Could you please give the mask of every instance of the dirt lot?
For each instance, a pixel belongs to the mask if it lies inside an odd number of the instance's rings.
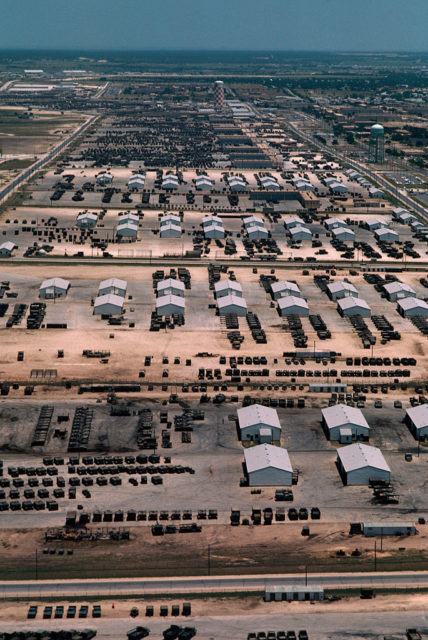
[[[81,543],[45,543],[43,530],[14,530],[0,534],[0,579],[34,579],[36,567],[36,548],[38,552],[37,565],[39,579],[60,578],[90,578],[201,575],[208,574],[208,554],[212,575],[304,572],[307,565],[309,573],[360,571],[372,571],[374,566],[374,540],[358,536],[349,537],[349,527],[321,523],[311,524],[312,534],[307,538],[300,536],[301,523],[265,527],[235,527],[225,526],[205,527],[200,534],[180,534],[159,538],[153,537],[149,528],[131,528],[131,541],[117,545],[113,542]],[[383,537],[383,552],[378,541],[377,570],[422,570],[428,567],[427,534],[422,527],[419,535],[408,537]],[[43,547],[53,548],[74,549],[74,556],[44,555]],[[359,558],[349,555],[357,548],[363,553]],[[345,556],[335,557],[339,549],[345,551]]]

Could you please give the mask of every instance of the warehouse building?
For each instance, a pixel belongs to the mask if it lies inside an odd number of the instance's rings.
[[[380,479],[390,483],[390,469],[383,456],[379,448],[360,443],[355,443],[342,448],[337,451],[337,465],[343,480],[344,484],[352,486],[355,485],[368,485],[371,478]]]
[[[282,317],[290,315],[296,315],[300,317],[307,317],[309,314],[309,310],[307,302],[302,298],[292,295],[288,296],[285,296],[278,299],[278,308],[279,312]]]
[[[332,177],[325,179],[325,183],[328,188],[334,193],[346,193],[348,190],[346,186],[338,181],[338,180]]]
[[[174,224],[178,226],[182,225],[181,224],[181,218],[179,215],[175,214],[166,214],[160,218],[160,225],[161,227],[168,224]]]
[[[173,174],[168,174],[163,178],[161,188],[165,190],[173,190],[178,188],[179,181],[177,176]]]
[[[96,180],[98,184],[103,186],[109,184],[111,184],[113,180],[113,177],[111,173],[107,172],[103,172],[96,176]]]
[[[270,190],[277,190],[281,189],[276,179],[271,176],[264,176],[260,177],[260,182],[263,189]]]
[[[375,198],[380,199],[385,198],[385,194],[382,190],[377,187],[373,186],[372,186],[368,188],[369,197],[371,198]]]
[[[57,277],[53,277],[55,278],[48,279],[42,282],[40,286],[39,293],[39,297],[43,299],[54,299],[58,298],[65,297],[70,287],[70,281]]]
[[[261,218],[257,216],[252,215],[252,216],[245,217],[243,220],[244,225],[247,230],[252,227],[254,226],[263,227],[265,226],[264,220]]]
[[[211,190],[213,185],[213,184],[210,178],[205,174],[201,175],[198,175],[195,180],[195,188],[198,190]]]
[[[216,299],[218,299],[225,296],[234,295],[242,298],[242,287],[240,283],[228,279],[214,283],[214,288]]]
[[[332,283],[327,286],[328,294],[331,300],[335,301],[349,296],[358,297],[358,292],[356,288],[350,283],[345,281],[337,281]]]
[[[368,438],[370,433],[370,428],[360,409],[354,407],[350,407],[344,404],[339,404],[322,409],[322,425],[328,439],[341,442],[341,443],[348,442],[351,435],[351,441],[361,437]]]
[[[376,217],[372,217],[367,220],[365,224],[368,229],[368,230],[373,231],[385,227],[389,226],[388,225],[387,221],[381,218]]]
[[[310,585],[271,585],[265,587],[265,594],[264,598],[266,602],[275,601],[285,601],[289,602],[296,601],[320,601],[324,600],[324,589],[322,586]]]
[[[303,191],[314,191],[314,187],[313,186],[309,180],[305,178],[298,177],[293,179],[293,186],[297,189]]]
[[[224,225],[223,224],[222,218],[216,215],[207,215],[202,218],[202,227],[211,226],[209,225],[215,224],[220,226]]]
[[[337,308],[339,313],[344,317],[348,317],[352,316],[359,315],[363,317],[371,317],[371,311],[370,307],[366,301],[358,297],[348,296],[337,301]]]
[[[253,404],[237,410],[241,441],[251,441],[260,442],[260,431],[263,429],[269,429],[271,432],[271,441],[280,441],[281,433],[281,427],[276,409],[257,404]]]
[[[416,440],[424,440],[428,439],[428,404],[422,404],[406,410],[406,414],[405,421]]]
[[[6,241],[0,245],[0,255],[3,256],[9,257],[13,254],[11,253],[18,247],[14,243],[10,241]]]
[[[162,225],[160,229],[160,238],[181,238],[181,226],[171,222]]]
[[[336,217],[330,217],[325,220],[324,223],[325,226],[328,231],[331,231],[336,228],[342,227],[347,228],[347,223],[343,220]]]
[[[303,220],[297,216],[290,216],[284,220],[284,227],[288,230],[292,229],[293,227],[300,226],[304,226],[304,223],[305,224]]]
[[[262,239],[266,239],[269,235],[268,232],[265,227],[257,226],[255,225],[248,228],[247,229],[248,236],[250,240]]]
[[[123,298],[126,296],[127,286],[127,282],[123,280],[116,278],[111,278],[101,281],[98,290],[98,296],[103,296],[109,294],[113,294],[119,296]]]
[[[136,173],[138,174],[133,174],[130,178],[128,182],[128,187],[131,191],[132,190],[144,189],[145,181],[145,175],[140,173]]]
[[[388,300],[393,301],[409,297],[416,297],[416,293],[412,287],[404,283],[395,281],[387,284],[383,287],[386,294],[387,294]]]
[[[185,302],[183,297],[175,295],[164,295],[156,298],[156,313],[161,316],[168,315],[184,315],[185,307]]]
[[[204,235],[206,239],[220,239],[225,237],[225,231],[223,226],[216,223],[211,223],[213,224],[207,225],[204,228]]]
[[[99,296],[95,299],[94,306],[94,315],[101,315],[112,316],[121,315],[123,312],[124,298],[112,293],[107,294]]]
[[[292,481],[293,471],[288,453],[286,449],[268,444],[260,444],[244,450],[246,470],[248,478],[249,486],[292,486]]]
[[[138,230],[138,224],[131,220],[127,221],[128,220],[121,220],[118,224],[116,230],[116,234],[119,240],[126,238],[135,240],[137,236]]]
[[[291,228],[289,232],[290,232],[292,242],[293,241],[298,241],[311,240],[312,238],[312,234],[310,230],[306,227],[304,226],[296,226],[292,228]]]
[[[283,297],[290,296],[300,297],[301,293],[299,288],[297,284],[293,282],[287,281],[280,281],[271,283],[271,290],[273,299],[276,300]]]
[[[378,242],[383,242],[388,243],[397,242],[399,239],[399,234],[394,231],[388,227],[383,227],[375,230],[374,233],[375,237]]]
[[[220,315],[236,314],[238,316],[242,317],[246,316],[247,310],[247,305],[245,299],[236,295],[227,295],[218,299],[217,303]]]
[[[83,228],[90,228],[95,227],[99,216],[95,213],[89,212],[83,212],[78,215],[76,221],[77,226]]]
[[[353,242],[355,238],[355,234],[350,228],[346,227],[340,227],[332,229],[332,234],[335,239],[340,241],[343,242]]]
[[[173,295],[177,296],[184,297],[184,293],[185,287],[184,283],[180,280],[170,278],[164,280],[157,283],[157,295],[160,297],[166,295]]]
[[[239,192],[246,191],[247,189],[247,185],[244,179],[240,176],[229,176],[227,179],[228,185],[231,191],[235,192]]]
[[[408,317],[421,316],[428,319],[428,304],[423,300],[413,297],[407,297],[397,301],[397,311],[404,317]]]

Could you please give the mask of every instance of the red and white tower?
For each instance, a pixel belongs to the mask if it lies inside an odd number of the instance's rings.
[[[224,82],[222,81],[215,81],[214,90],[214,106],[216,110],[223,110],[224,108]]]

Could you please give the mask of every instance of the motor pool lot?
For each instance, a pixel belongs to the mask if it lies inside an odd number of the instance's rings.
[[[202,218],[211,212],[200,207],[191,211],[183,204],[182,234],[180,238],[161,238],[159,219],[163,211],[145,211],[140,223],[136,240],[117,242],[116,229],[124,210],[119,203],[105,212],[85,240],[81,242],[81,231],[76,225],[77,215],[86,209],[101,214],[101,202],[92,205],[85,201],[79,206],[67,207],[62,201],[55,206],[34,206],[34,200],[27,200],[27,205],[5,212],[0,221],[0,233],[4,240],[12,240],[18,247],[14,254],[21,257],[29,246],[36,242],[40,245],[48,244],[52,247],[51,256],[73,256],[79,252],[88,257],[102,257],[102,250],[92,244],[92,238],[106,243],[108,252],[115,257],[139,257],[152,258],[172,256],[181,257],[194,248],[193,238],[196,231],[202,231]],[[331,244],[332,236],[325,228],[321,221],[317,220],[308,225],[313,234],[313,239],[317,239],[322,243],[321,247],[313,248],[310,241],[292,245],[283,227],[288,215],[299,214],[295,207],[286,212],[279,213],[280,219],[275,223],[270,216],[253,209],[263,220],[282,253],[277,259],[283,261],[315,257],[321,260],[342,261],[341,254]],[[242,212],[220,213],[224,227],[236,244],[236,253],[231,256],[224,254],[224,239],[218,245],[215,240],[208,241],[208,251],[203,250],[203,255],[213,259],[239,259],[247,254],[243,242],[244,236],[241,220],[247,215],[244,208]],[[344,213],[335,212],[331,214],[342,219],[350,219],[356,242],[364,242],[377,247],[374,234],[358,225],[368,216],[351,211]],[[414,238],[410,227],[390,220],[391,216],[382,212],[391,228],[399,234],[400,242],[412,241],[420,257],[411,262],[426,262],[426,243]],[[354,256],[357,261],[365,259],[362,252],[357,249]],[[57,218],[57,226],[46,225],[50,217]],[[378,249],[381,254],[380,260],[390,261],[389,256]],[[55,230],[66,230],[66,237],[60,232]],[[379,215],[372,211],[369,216]],[[316,253],[324,249],[325,254]],[[170,210],[176,210],[177,205]]]
[[[186,305],[184,326],[153,332],[149,332],[151,312],[156,308],[151,276],[156,268],[123,266],[77,265],[59,266],[55,274],[49,266],[9,264],[1,273],[2,279],[10,282],[10,290],[18,294],[16,298],[3,298],[10,306],[4,317],[0,319],[0,331],[4,336],[0,365],[5,380],[29,381],[31,369],[57,369],[59,380],[137,380],[139,371],[145,369],[145,382],[165,382],[177,384],[197,381],[199,367],[222,369],[223,374],[228,365],[219,365],[219,356],[264,355],[268,358],[269,377],[251,381],[289,383],[291,379],[275,377],[275,370],[287,368],[281,353],[295,350],[291,334],[283,329],[284,323],[259,281],[260,273],[269,274],[270,269],[260,269],[256,275],[250,269],[241,267],[234,270],[237,280],[242,284],[248,310],[257,314],[267,336],[267,344],[258,344],[253,340],[245,318],[240,318],[239,325],[244,341],[239,352],[233,349],[227,337],[227,330],[209,304],[215,304],[213,292],[209,290],[207,269],[203,267],[191,268],[191,288],[184,293]],[[303,276],[301,271],[275,268],[277,279],[295,280],[300,285],[302,296],[308,301],[310,314],[320,314],[332,334],[329,340],[320,341],[307,318],[302,318],[302,325],[308,338],[308,349],[316,348],[341,353],[342,357],[334,368],[340,370],[345,367],[344,357],[372,354],[362,349],[361,341],[348,320],[339,315],[333,302],[314,284],[312,273]],[[400,353],[417,358],[417,365],[411,368],[411,380],[425,379],[426,361],[425,339],[408,318],[404,319],[397,313],[395,304],[387,301],[359,275],[350,277],[348,272],[339,272],[335,279],[348,277],[371,307],[373,314],[384,315],[403,336],[399,342],[392,341],[385,345],[380,344],[381,336],[370,318],[365,321],[377,339],[373,356],[395,358],[398,346]],[[45,323],[67,323],[68,329],[51,329],[27,330],[25,317],[19,326],[6,329],[7,320],[15,303],[29,304],[39,300],[39,286],[44,279],[55,275],[68,279],[72,283],[66,298],[46,301]],[[112,326],[99,316],[94,316],[91,301],[96,297],[100,281],[110,277],[117,277],[128,281],[127,298],[125,302],[125,320],[121,326]],[[418,296],[424,297],[424,289],[419,282],[420,273],[400,273],[401,279],[415,288]],[[99,360],[81,357],[84,349],[111,351],[108,362],[100,364]],[[307,359],[304,369],[320,370],[324,368]],[[153,356],[152,367],[144,367],[144,357]],[[17,351],[24,351],[24,362],[17,362]],[[211,357],[195,357],[198,352],[212,353]],[[64,349],[64,358],[57,359],[57,349]],[[164,356],[171,358],[167,367],[161,363]],[[180,357],[180,365],[173,365],[173,357]],[[169,372],[168,380],[161,377],[165,368]],[[184,360],[191,358],[191,366],[183,366]],[[315,381],[319,378],[314,374],[306,383]],[[128,327],[134,321],[135,327]]]
[[[81,504],[89,513],[98,510],[177,510],[192,509],[194,521],[198,509],[218,509],[218,521],[203,521],[202,524],[228,523],[231,508],[241,508],[242,517],[250,517],[252,506],[320,507],[324,522],[341,522],[386,519],[413,519],[408,510],[426,516],[426,501],[420,489],[420,478],[426,464],[425,448],[418,457],[416,444],[406,425],[402,423],[404,411],[393,408],[392,401],[386,401],[382,410],[374,409],[372,403],[363,411],[371,428],[370,444],[381,448],[391,469],[392,482],[401,499],[398,505],[378,506],[371,504],[372,492],[366,487],[344,487],[335,465],[337,444],[327,441],[320,423],[322,400],[316,399],[305,409],[278,409],[282,429],[281,443],[289,452],[293,468],[299,471],[299,482],[293,487],[294,503],[274,503],[274,487],[263,487],[260,495],[251,494],[250,488],[238,486],[242,476],[243,448],[238,439],[235,421],[231,419],[240,405],[229,403],[218,406],[190,402],[190,407],[205,411],[205,420],[193,422],[192,443],[183,445],[180,433],[171,428],[172,449],[157,449],[161,456],[170,455],[173,463],[194,468],[195,474],[166,474],[163,485],[154,486],[148,474],[148,484],[135,487],[128,482],[129,477],[140,479],[138,475],[120,474],[123,484],[119,486],[89,487],[91,499],[82,496],[83,486],[77,487],[76,500],[59,499],[59,511],[1,512],[3,528],[59,526],[64,524],[65,513]],[[72,401],[50,402],[55,407],[52,423],[43,453],[29,453],[33,431],[42,403],[27,399],[17,405],[7,399],[0,402],[2,420],[0,446],[16,449],[20,453],[4,453],[2,457],[6,478],[8,466],[42,466],[43,455],[64,455],[66,463],[70,454],[65,454],[68,438],[61,440],[53,436],[58,415],[70,414],[70,421],[59,426],[69,433],[74,410],[79,406],[90,406],[95,410],[88,451],[131,452],[135,455],[135,434],[138,416],[110,417],[110,406],[85,396]],[[168,419],[173,423],[174,415],[182,413],[178,405],[165,406],[158,401],[143,401],[134,397],[128,400],[132,415],[144,407],[153,410],[153,422],[160,440],[160,432],[166,425],[159,422],[160,411],[168,410]],[[58,467],[59,475],[66,479],[66,497],[69,476],[67,464]],[[404,461],[404,452],[413,452],[413,462]],[[142,526],[152,525],[151,521],[136,523]]]

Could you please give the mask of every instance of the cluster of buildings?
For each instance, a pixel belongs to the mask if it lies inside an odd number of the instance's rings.
[[[124,305],[127,288],[127,282],[117,278],[109,278],[100,283],[97,296],[94,302],[94,315],[111,316],[121,315],[124,310]]]
[[[116,228],[116,235],[118,240],[120,241],[124,239],[129,240],[136,240],[138,231],[139,220],[139,216],[135,214],[130,213],[126,213],[120,216],[118,224]]]
[[[240,283],[229,279],[221,281],[215,283],[214,288],[219,314],[224,315],[234,314],[241,317],[245,317],[247,312],[247,304],[245,299],[243,296],[242,287]]]
[[[225,232],[222,220],[219,216],[213,215],[209,215],[202,218],[202,225],[204,233],[206,239],[220,239],[225,237]]]
[[[179,315],[184,315],[185,307],[184,293],[185,285],[181,280],[170,278],[158,282],[156,290],[156,314],[160,316]]]
[[[327,230],[332,233],[333,238],[342,242],[353,242],[355,239],[355,234],[350,228],[345,221],[336,217],[330,217],[325,220],[324,224]]]
[[[287,231],[290,235],[292,241],[297,241],[312,240],[312,233],[309,229],[305,224],[303,220],[297,216],[290,216],[284,220],[284,226]]]
[[[181,219],[179,215],[175,214],[169,214],[162,216],[160,222],[160,238],[180,238],[182,233],[181,226]]]
[[[243,219],[243,225],[247,232],[249,239],[254,240],[262,239],[266,239],[269,234],[265,226],[263,219],[257,216],[252,215],[247,217]]]

